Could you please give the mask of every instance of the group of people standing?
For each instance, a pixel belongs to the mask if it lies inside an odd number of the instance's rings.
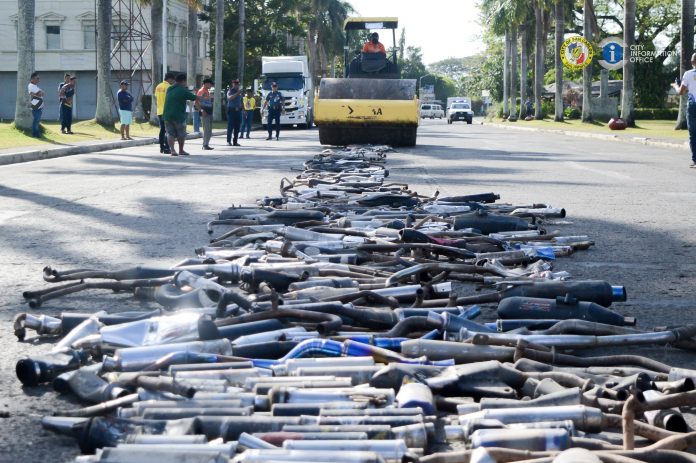
[[[193,93],[186,86],[187,75],[167,72],[163,81],[155,89],[155,96],[160,127],[159,137],[160,153],[173,156],[188,155],[184,150],[186,135],[187,103],[192,102],[195,113],[201,120],[203,150],[213,150],[209,143],[212,136],[213,104],[214,95],[210,92],[215,82],[209,78],[204,80],[200,89]],[[226,100],[227,129],[226,138],[228,146],[241,146],[238,140],[245,137],[249,140],[254,113],[257,108],[257,100],[250,89],[243,93],[238,79],[234,79],[225,94]],[[280,116],[283,111],[284,99],[274,82],[262,108],[268,107],[268,140],[272,140],[272,132],[275,128],[277,141],[280,133]],[[175,146],[178,141],[178,153]]]

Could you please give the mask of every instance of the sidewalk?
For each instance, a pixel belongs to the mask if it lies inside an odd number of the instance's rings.
[[[673,139],[657,137],[651,138],[627,134],[620,131],[611,131],[607,128],[607,134],[588,131],[566,130],[559,129],[532,127],[524,127],[522,121],[518,121],[511,123],[483,122],[483,124],[495,127],[513,130],[560,134],[568,136],[583,138],[589,138],[640,144],[665,148],[672,148],[689,151],[690,149],[688,141],[681,141]]]
[[[154,137],[137,137],[132,140],[125,141],[119,140],[79,142],[72,144],[60,144],[28,146],[0,150],[0,165],[5,165],[60,157],[133,147],[140,146],[144,146],[158,143],[158,139]],[[201,135],[197,133],[190,133],[187,137],[188,140],[201,138]],[[213,136],[225,135],[227,131],[221,130],[213,130]]]

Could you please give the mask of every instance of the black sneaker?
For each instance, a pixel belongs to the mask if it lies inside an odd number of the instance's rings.
[[[233,146],[242,146],[238,143],[234,143]]]
[[[267,140],[272,140],[272,137],[270,136],[265,139]]]
[[[171,151],[168,149],[164,149],[166,150],[162,150],[161,153],[166,155],[171,154]]]
[[[246,139],[250,139],[250,136],[248,135],[247,134]]]
[[[276,138],[277,142],[279,139],[279,138],[277,135]]]
[[[207,150],[213,150],[215,149],[209,146],[206,145],[202,147],[204,148],[202,149]]]
[[[227,142],[227,146],[233,146],[231,142]]]

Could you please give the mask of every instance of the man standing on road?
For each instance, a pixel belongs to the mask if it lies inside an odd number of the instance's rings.
[[[240,129],[242,114],[242,92],[241,92],[239,80],[235,79],[232,83],[232,87],[228,90],[227,95],[228,104],[227,105],[227,116],[228,120],[227,133],[227,144],[230,146],[241,146],[238,142],[238,138]]]
[[[282,93],[279,92],[277,82],[272,82],[272,91],[268,94],[264,103],[263,109],[268,108],[267,124],[268,134],[267,140],[272,140],[273,122],[275,123],[276,140],[279,140],[280,124],[280,118],[281,114],[284,110],[284,99]]]
[[[253,119],[254,110],[256,109],[256,100],[253,95],[251,88],[248,88],[245,95],[243,99],[243,118],[241,132],[242,138],[244,138],[244,134],[246,131],[246,138],[249,139],[250,137],[250,132]]]
[[[129,130],[132,119],[132,110],[133,96],[128,91],[128,82],[124,80],[120,82],[120,89],[117,94],[117,99],[119,107],[120,129],[122,140],[132,140]]]
[[[71,75],[67,73],[64,76],[64,81],[62,82],[58,85],[59,105],[59,120],[62,125],[62,109],[63,97],[61,96],[61,92],[64,86],[68,85],[70,83],[70,79]]]
[[[44,106],[44,93],[38,86],[40,79],[38,73],[35,72],[30,75],[30,82],[28,85],[28,91],[30,98],[30,103],[32,110],[32,136],[38,139],[41,135],[40,130],[40,123],[42,115],[42,111]]]
[[[210,91],[213,85],[213,80],[209,78],[203,80],[203,86],[197,91],[198,101],[198,105],[200,109],[200,115],[203,131],[203,150],[213,150],[214,148],[210,147],[209,143],[212,136],[212,125],[213,103]]]
[[[190,155],[183,150],[186,138],[186,111],[187,101],[197,101],[197,96],[190,92],[186,86],[187,76],[184,72],[176,76],[175,83],[167,90],[164,108],[163,116],[168,137],[168,143],[171,156],[186,155]],[[178,140],[179,152],[177,153],[174,144]]]
[[[167,91],[175,81],[173,72],[167,72],[164,77],[164,81],[157,85],[155,92],[157,112],[160,127],[159,136],[160,153],[166,154],[170,154],[170,151],[166,136],[165,124],[163,115]]]
[[[680,83],[678,82],[672,85],[677,91],[679,95],[688,94],[688,98],[686,120],[689,133],[689,141],[692,158],[691,168],[696,168],[696,52],[691,56],[691,61],[693,69],[686,71],[683,76]]]
[[[73,100],[76,89],[76,77],[70,77],[68,84],[62,86],[60,91],[61,109],[61,133],[68,134],[73,134],[71,128],[73,113]]]

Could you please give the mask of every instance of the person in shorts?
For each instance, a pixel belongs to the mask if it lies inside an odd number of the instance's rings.
[[[164,107],[163,118],[164,118],[170,152],[170,156],[189,155],[184,149],[186,137],[186,109],[188,101],[192,101],[197,102],[198,98],[196,95],[189,91],[186,85],[187,76],[184,72],[176,76],[174,84],[167,91]],[[175,141],[178,141],[179,149],[178,154],[175,148]]]
[[[122,140],[133,140],[130,136],[130,126],[132,122],[132,111],[133,97],[128,90],[129,83],[125,80],[120,82],[120,89],[117,94],[117,98],[119,107],[120,129]]]

